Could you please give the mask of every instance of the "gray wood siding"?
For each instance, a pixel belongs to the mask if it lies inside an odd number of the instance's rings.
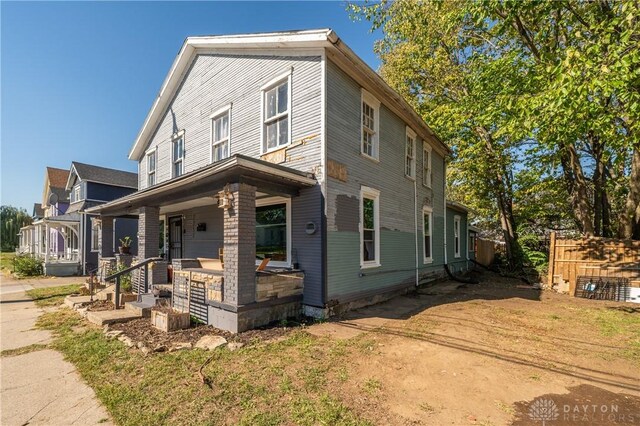
[[[171,179],[171,136],[180,130],[185,130],[185,173],[192,171],[210,164],[210,114],[231,103],[230,155],[238,153],[260,158],[261,153],[261,86],[289,69],[293,68],[291,83],[292,101],[290,119],[293,145],[304,139],[304,143],[290,148],[287,152],[289,159],[284,165],[309,172],[319,173],[321,158],[321,73],[320,56],[260,56],[243,54],[214,53],[196,56],[146,149],[157,147],[156,184]],[[139,163],[139,188],[147,188],[146,161],[145,156]]]
[[[348,177],[346,183],[332,178],[327,179],[328,285],[329,298],[377,290],[411,280],[415,273],[415,238],[418,233],[419,266],[421,273],[442,268],[443,261],[444,221],[444,158],[432,150],[432,189],[422,186],[422,140],[417,141],[416,174],[418,198],[417,212],[418,225],[416,230],[415,218],[414,181],[404,176],[406,124],[384,105],[385,99],[379,99],[382,103],[380,115],[379,163],[362,156],[360,152],[361,120],[361,86],[329,60],[327,66],[327,159],[346,165]],[[360,269],[359,201],[361,185],[380,190],[380,234],[381,267]],[[433,263],[425,265],[422,261],[422,208],[424,204],[432,206],[434,223],[432,235]]]
[[[467,269],[468,265],[467,256],[468,258],[468,237],[467,214],[453,209],[447,208],[447,262],[452,272],[459,272]],[[460,257],[456,258],[455,255],[455,246],[454,242],[455,238],[454,231],[454,216],[460,216]]]

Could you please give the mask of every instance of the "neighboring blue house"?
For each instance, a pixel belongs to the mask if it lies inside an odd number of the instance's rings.
[[[21,229],[19,252],[29,253],[43,260],[43,267],[45,274],[54,276],[85,275],[97,267],[101,240],[101,231],[99,218],[86,212],[87,208],[94,207],[135,192],[137,188],[137,174],[133,173],[75,162],[72,162],[71,168],[66,170],[47,167],[42,202],[34,205],[34,223]],[[112,247],[117,247],[119,239],[129,236],[134,240],[131,249],[135,255],[137,247],[137,216],[119,218],[115,223],[110,236]]]
[[[139,259],[156,257],[160,246],[173,269],[173,305],[217,327],[236,332],[301,313],[321,317],[383,300],[443,275],[446,261],[456,273],[468,267],[467,209],[445,201],[447,147],[399,94],[392,90],[379,75],[354,54],[331,29],[258,34],[189,37],[181,48],[128,156],[138,163],[138,192],[89,210],[109,222],[123,215],[139,214]],[[154,275],[162,268],[157,263],[150,284],[160,283],[164,274]]]

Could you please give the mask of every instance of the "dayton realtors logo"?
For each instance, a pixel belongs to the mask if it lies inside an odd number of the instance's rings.
[[[563,423],[572,422],[586,424],[584,423],[633,424],[640,420],[640,416],[631,414],[624,414],[620,412],[620,407],[616,404],[565,404],[558,406],[553,400],[545,398],[540,398],[533,401],[529,408],[529,418],[536,422],[542,422],[543,426],[560,419]]]
[[[529,416],[532,420],[537,421],[541,421],[543,426],[548,422],[558,419],[559,415],[559,411],[556,405],[553,400],[544,398],[539,398],[534,401],[531,405],[529,409]]]

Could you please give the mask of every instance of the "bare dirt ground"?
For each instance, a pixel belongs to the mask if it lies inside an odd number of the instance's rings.
[[[351,359],[350,369],[361,378],[359,388],[342,390],[351,406],[362,412],[378,411],[383,422],[392,424],[465,425],[541,424],[544,419],[547,425],[564,424],[640,424],[640,305],[577,299],[547,291],[517,288],[518,282],[485,273],[480,284],[441,283],[419,291],[417,295],[401,297],[386,303],[349,314],[339,320],[309,327],[312,334],[340,339],[350,339],[359,335],[367,339],[370,355]]]

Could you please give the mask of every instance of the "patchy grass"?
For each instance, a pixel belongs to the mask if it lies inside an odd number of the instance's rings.
[[[281,341],[250,345],[234,352],[224,349],[213,352],[194,350],[154,354],[146,357],[139,351],[129,349],[119,341],[107,339],[100,329],[92,327],[82,331],[76,326],[84,321],[76,313],[68,309],[62,309],[45,314],[38,320],[37,326],[53,331],[55,337],[51,346],[64,354],[66,359],[73,363],[119,425],[184,424],[213,424],[266,425],[287,424],[310,425],[324,424],[339,425],[363,425],[372,424],[371,414],[350,407],[349,396],[343,385],[348,376],[343,369],[347,357],[359,352],[358,340],[335,343],[329,339],[314,337],[301,330],[292,332]],[[214,359],[202,370],[211,383],[211,388],[202,384],[196,371],[211,354]]]
[[[78,293],[84,286],[80,284],[70,284],[70,285],[54,287],[41,288],[30,290],[26,292],[27,296],[34,300],[35,304],[40,307],[56,306],[61,304],[66,296],[71,294]]]
[[[580,313],[584,316],[585,320],[597,327],[602,336],[618,339],[622,342],[626,343],[625,348],[620,352],[624,357],[640,364],[640,312],[633,310],[629,310],[622,308],[610,308],[592,309],[582,309]]]
[[[18,348],[4,350],[0,352],[0,357],[4,357],[15,356],[46,349],[50,346],[43,344],[33,344]]]
[[[0,269],[12,273],[13,271],[13,260],[16,256],[14,252],[0,252]]]

